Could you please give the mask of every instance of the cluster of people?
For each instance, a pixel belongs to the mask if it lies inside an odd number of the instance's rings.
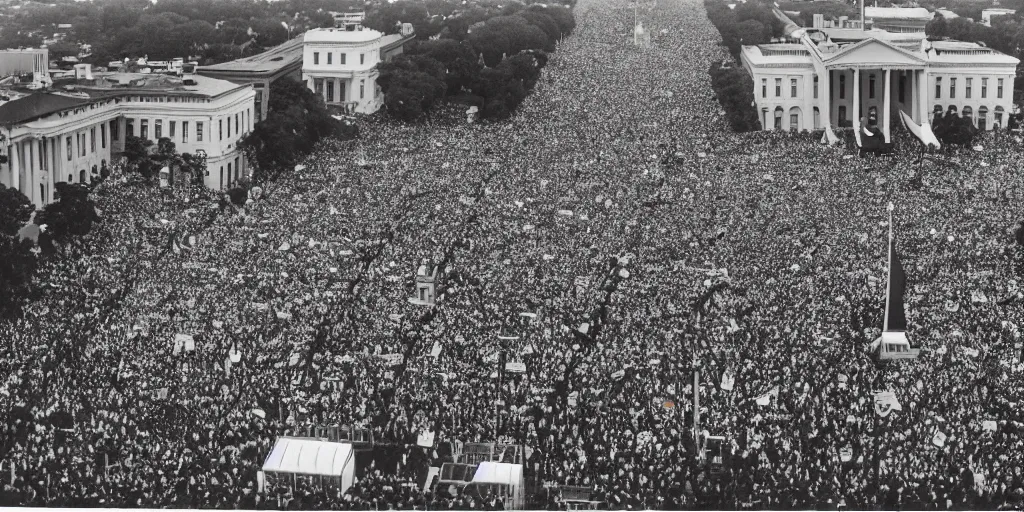
[[[448,459],[439,446],[455,441],[521,444],[529,489],[583,486],[610,509],[752,508],[1014,508],[1024,499],[1021,338],[1023,257],[1010,234],[1022,211],[1021,141],[1010,133],[987,135],[978,150],[922,156],[905,133],[891,158],[860,158],[850,148],[823,146],[812,135],[776,132],[730,133],[704,70],[727,56],[699,0],[665,0],[645,5],[639,14],[653,38],[643,49],[633,45],[633,6],[604,0],[580,0],[575,34],[560,43],[534,93],[508,122],[469,124],[458,115],[438,115],[425,126],[366,118],[358,141],[323,143],[306,161],[241,208],[223,207],[197,193],[166,193],[113,175],[93,192],[103,220],[84,241],[84,257],[51,260],[41,273],[45,293],[19,322],[0,326],[0,406],[7,416],[0,444],[0,505],[289,509],[497,509],[502,499],[434,487],[422,476]],[[391,461],[363,471],[349,490],[302,479],[268,481],[260,469],[278,437],[307,434],[325,424],[362,429],[395,451]],[[866,349],[882,327],[891,202],[896,243],[910,284],[905,297],[909,339],[923,350],[919,358],[878,366]],[[438,268],[433,307],[417,300],[416,273],[425,260]],[[884,417],[874,410],[876,391],[892,391],[901,406]],[[723,437],[720,451],[708,455],[693,434]],[[435,434],[429,448],[416,444],[424,433]]]

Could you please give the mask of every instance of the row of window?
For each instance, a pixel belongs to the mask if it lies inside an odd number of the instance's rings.
[[[957,84],[958,82],[957,77],[949,77],[949,99],[955,99],[958,91]],[[973,91],[974,79],[970,77],[966,77],[964,91],[966,99],[971,99]],[[941,99],[943,87],[943,76],[935,77],[935,99]],[[989,78],[982,77],[981,81],[980,98],[984,99],[988,99]],[[1002,99],[1004,92],[1004,78],[997,78],[996,99]]]
[[[323,97],[326,102],[330,103],[335,102],[335,93],[334,80],[330,79],[314,79],[314,90],[317,95]],[[345,96],[346,81],[338,81],[338,101],[345,101]],[[359,83],[359,99],[365,99],[365,78]]]
[[[250,109],[245,110],[218,120],[218,132],[219,140],[224,140],[225,136],[231,138],[233,132],[237,136],[241,135],[243,126],[247,131],[251,129],[252,118]],[[158,140],[165,137],[163,119],[154,119],[153,124],[153,140]],[[177,120],[168,120],[166,125],[167,129],[166,137],[176,142],[178,124]],[[144,139],[150,139],[150,119],[139,119],[140,130],[139,136]],[[181,121],[181,143],[189,143],[190,131],[190,121]],[[195,142],[204,142],[204,121],[195,121]],[[135,119],[128,118],[126,122],[126,131],[128,136],[135,136]]]
[[[868,78],[868,98],[873,100],[876,96],[876,76],[872,73]],[[839,84],[839,99],[846,99],[846,75],[840,74],[838,78]],[[966,77],[965,82],[965,99],[971,99],[973,94],[974,78]],[[949,99],[955,99],[957,92],[957,77],[949,77]],[[987,99],[989,90],[989,77],[981,79],[980,99]],[[942,99],[943,77],[935,77],[935,99]],[[776,98],[782,97],[783,78],[774,78],[774,94]],[[795,99],[798,95],[798,82],[797,78],[791,78],[789,83],[790,97]],[[998,78],[996,84],[996,99],[1002,99],[1004,94],[1004,78]],[[899,77],[899,101],[904,102],[906,81],[904,77]],[[761,98],[768,98],[768,78],[761,78]],[[814,98],[818,99],[818,76],[814,76],[814,85],[813,90]]]
[[[149,130],[150,126],[148,119],[139,119],[140,131],[138,136],[144,139],[150,139],[150,134]],[[181,143],[188,143],[190,135],[190,125],[189,121],[181,121]],[[204,122],[200,121],[195,121],[195,138],[196,142],[204,142]],[[158,140],[164,137],[163,128],[164,127],[162,118],[154,121],[154,139]],[[135,136],[135,119],[129,118],[125,120],[126,126],[126,133],[129,138]],[[176,139],[177,122],[173,120],[168,122],[168,132],[167,137],[173,141]]]
[[[339,52],[339,65],[347,65],[347,54],[343,52]],[[334,52],[325,52],[326,60],[326,65],[333,65],[333,60]],[[320,65],[320,52],[313,52],[313,65]],[[359,65],[365,65],[365,53],[359,53]]]
[[[964,106],[959,115],[964,118],[971,120],[980,130],[987,130],[990,110],[984,106],[980,107],[975,118],[973,109],[969,106]],[[997,129],[1003,126],[1005,110],[1002,106],[996,106],[993,112],[993,123],[992,127]],[[789,111],[790,122],[789,130],[799,130],[800,107],[791,107]],[[774,129],[783,129],[782,122],[786,111],[780,106],[778,106],[770,113],[774,115]],[[838,126],[842,127],[848,125],[847,106],[841,105],[838,108]],[[944,109],[942,105],[935,105],[932,114],[932,119],[943,115]],[[816,130],[820,125],[818,107],[813,107],[814,127]],[[868,112],[868,119],[877,118],[877,107],[871,106]],[[954,115],[958,115],[958,106],[951,105],[944,111]],[[765,126],[769,126],[769,111],[766,107],[761,109],[765,120]]]
[[[71,135],[66,136],[65,142],[66,148],[67,160],[72,161],[75,154],[81,157],[85,156],[89,153],[97,153],[97,127],[94,126],[87,131],[82,130],[74,135],[75,146],[73,144]],[[101,149],[107,149],[107,124],[99,124],[100,145]],[[45,162],[41,153],[40,156],[40,163],[45,169]]]

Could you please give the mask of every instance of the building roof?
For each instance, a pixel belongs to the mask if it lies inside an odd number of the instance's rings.
[[[926,9],[921,7],[913,8],[889,7],[865,7],[865,17],[871,19],[893,19],[916,20],[932,20],[933,14]]]
[[[299,36],[262,53],[228,62],[207,66],[201,66],[197,72],[201,73],[205,72],[224,73],[240,72],[273,74],[285,67],[302,61],[303,36]]]
[[[0,125],[11,126],[36,119],[51,114],[91,103],[89,99],[72,97],[49,93],[35,93],[0,105]]]
[[[356,30],[349,31],[344,29],[326,28],[308,30],[304,35],[304,42],[308,43],[312,42],[351,43],[365,43],[375,41],[382,38],[383,34],[378,31],[370,29]]]
[[[190,96],[215,97],[245,86],[236,84],[228,81],[199,75],[189,75],[183,78],[170,75],[134,73],[109,72],[105,73],[93,73],[93,80],[76,79],[56,81],[55,86],[74,85],[74,90],[86,93],[93,97],[106,97],[123,95],[127,93],[142,94],[150,93],[157,94]],[[193,80],[194,84],[185,85],[184,79]]]
[[[381,40],[381,44],[382,50],[389,50],[395,47],[403,45],[410,40],[414,39],[415,35],[404,36],[400,34],[390,34],[388,35],[384,35]]]

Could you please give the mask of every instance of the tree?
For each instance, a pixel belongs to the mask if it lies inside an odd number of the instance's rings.
[[[145,178],[151,178],[157,170],[151,152],[151,148],[153,144],[151,140],[133,136],[126,136],[123,154],[126,160],[126,167],[138,173]]]
[[[945,115],[935,120],[933,124],[933,129],[936,136],[944,146],[963,147],[970,146],[973,142],[978,133],[978,131],[971,120],[967,118],[961,117],[952,111],[948,111]]]
[[[0,183],[0,236],[5,236],[12,237],[17,236],[18,232],[30,218],[33,211],[33,207],[31,201],[17,189],[7,187]]]
[[[444,78],[447,94],[457,94],[471,87],[473,81],[479,73],[482,67],[471,46],[466,43],[461,43],[452,39],[439,39],[441,40],[425,41],[421,42],[410,49],[410,55],[423,55],[442,64],[445,71]]]
[[[239,147],[254,166],[253,181],[260,184],[273,179],[280,173],[292,167],[322,139],[327,138],[350,139],[358,136],[358,130],[354,125],[339,122],[331,116],[322,99],[311,91],[303,84],[294,80],[285,78],[276,80],[272,86],[267,118],[261,122],[239,143]]]
[[[719,102],[726,114],[726,119],[732,129],[737,132],[755,131],[761,128],[760,121],[755,106],[755,100],[753,95],[754,85],[752,79],[742,68],[735,66],[725,66],[717,62],[712,64],[709,71],[712,81],[712,87]]]
[[[76,246],[81,246],[81,239],[91,231],[94,222],[99,220],[93,201],[89,197],[89,189],[85,185],[60,182],[55,185],[60,199],[46,206],[36,214],[35,223],[41,226],[47,226],[46,230],[40,235],[40,243],[45,247],[51,247],[60,246],[63,253],[63,247]]]

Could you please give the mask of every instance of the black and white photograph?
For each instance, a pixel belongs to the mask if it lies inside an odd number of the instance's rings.
[[[0,508],[320,510],[708,510],[959,511],[1024,509],[1024,21],[1024,0],[0,0]]]

